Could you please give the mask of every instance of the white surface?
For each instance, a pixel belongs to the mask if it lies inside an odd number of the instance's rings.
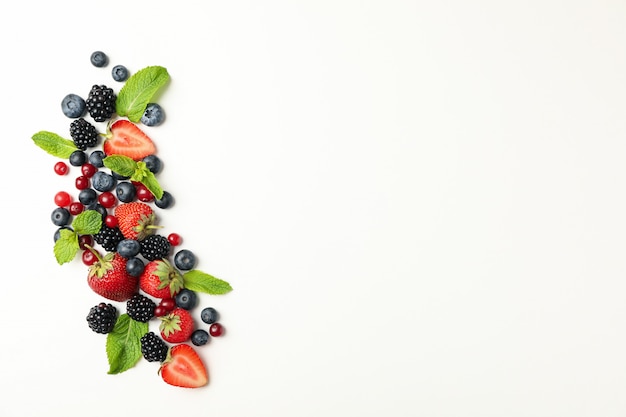
[[[626,294],[625,263],[626,58],[625,3],[615,1],[271,1],[226,2],[16,2],[0,18],[4,158],[15,154],[16,164],[3,163],[5,265],[3,276],[0,411],[2,417],[111,415],[318,416],[623,416],[626,412]],[[97,297],[86,288],[84,267],[77,262],[60,268],[52,258],[52,195],[70,181],[52,174],[53,159],[35,147],[29,137],[38,130],[65,131],[67,123],[58,106],[67,92],[85,93],[95,81],[113,84],[107,71],[89,65],[90,52],[99,49],[132,71],[148,65],[166,65],[173,79],[161,98],[168,121],[152,133],[166,166],[159,180],[177,197],[177,205],[161,217],[166,231],[177,231],[200,257],[199,268],[231,282],[235,290],[225,297],[202,299],[220,310],[228,334],[201,350],[213,378],[207,389],[184,391],[165,386],[147,362],[121,375],[108,376],[103,338],[90,332],[83,319]]]

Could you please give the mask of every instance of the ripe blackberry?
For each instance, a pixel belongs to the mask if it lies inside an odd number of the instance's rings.
[[[141,351],[145,359],[150,362],[162,362],[166,359],[168,348],[164,341],[157,335],[153,332],[149,332],[140,338],[141,347]]]
[[[93,125],[83,118],[75,120],[70,124],[70,135],[75,143],[76,147],[84,151],[89,147],[94,147],[97,143],[98,137],[98,133],[96,129]]]
[[[94,235],[94,240],[103,247],[106,251],[111,252],[115,252],[117,248],[118,243],[124,239],[124,237],[120,230],[117,226],[113,228],[108,227],[104,222],[99,232]]]
[[[110,118],[115,112],[115,107],[116,95],[112,89],[107,87],[104,85],[93,85],[93,86],[85,102],[87,110],[92,118],[97,122],[102,122]]]
[[[126,307],[128,315],[134,320],[141,322],[148,322],[154,315],[154,311],[156,307],[156,303],[149,298],[141,294],[137,293],[130,298],[127,302],[127,306]]]
[[[167,238],[163,236],[159,235],[151,235],[140,241],[141,247],[141,255],[147,260],[151,261],[164,258],[168,256],[170,252],[171,245]]]
[[[110,333],[113,329],[117,319],[117,309],[110,304],[109,304],[103,302],[91,308],[86,318],[89,326],[94,332],[103,334]]]

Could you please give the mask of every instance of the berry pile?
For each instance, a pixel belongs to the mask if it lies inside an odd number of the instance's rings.
[[[117,91],[101,83],[94,83],[85,100],[78,94],[68,94],[61,101],[62,113],[71,120],[68,131],[70,139],[49,131],[40,131],[31,137],[37,146],[59,159],[54,165],[54,173],[65,177],[74,170],[80,171],[74,176],[73,187],[56,192],[50,218],[54,226],[54,256],[60,265],[79,259],[87,268],[87,285],[97,294],[106,299],[89,309],[86,319],[88,326],[93,332],[107,335],[106,348],[110,374],[117,374],[132,368],[142,357],[149,362],[159,362],[162,380],[171,385],[189,388],[201,387],[208,383],[208,371],[194,347],[206,345],[210,338],[222,336],[224,331],[214,307],[206,307],[198,312],[199,292],[213,295],[226,294],[232,290],[229,283],[196,269],[198,259],[190,249],[177,249],[183,242],[178,233],[160,234],[162,226],[158,224],[158,210],[169,209],[174,203],[173,195],[160,187],[157,177],[163,169],[163,162],[156,154],[156,145],[140,126],[158,126],[163,123],[165,115],[162,106],[151,101],[156,92],[168,82],[169,75],[164,67],[149,66],[131,75],[124,65],[116,65],[111,72],[112,80],[125,84]],[[106,54],[98,50],[91,55],[91,63],[98,68],[107,67],[109,60]],[[198,315],[205,328],[199,326],[194,314]]]

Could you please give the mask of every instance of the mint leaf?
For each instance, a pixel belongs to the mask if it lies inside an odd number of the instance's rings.
[[[32,136],[32,139],[36,145],[48,153],[58,158],[67,159],[72,153],[78,149],[72,140],[65,139],[54,133],[46,131],[40,131]]]
[[[72,230],[68,229],[61,229],[59,239],[55,242],[54,249],[54,254],[57,261],[60,265],[72,261],[76,255],[79,249],[78,234]]]
[[[119,92],[116,102],[116,113],[120,116],[125,116],[130,120],[136,123],[139,122],[147,106],[156,92],[168,82],[170,77],[166,69],[160,66],[149,66],[138,71],[129,78]]]
[[[137,168],[137,162],[131,158],[127,156],[123,155],[109,155],[103,159],[104,166],[111,170],[123,176],[132,176],[135,172]]]
[[[154,174],[145,167],[145,171],[138,169],[132,177],[131,175],[131,180],[140,182],[153,194],[156,199],[161,199],[163,195],[163,191],[158,182]],[[142,165],[142,162],[137,163]]]
[[[119,374],[135,366],[142,356],[140,338],[148,332],[149,325],[132,319],[126,313],[119,316],[112,332],[107,335],[106,346],[106,351],[109,364],[109,369],[108,374]]]
[[[72,227],[76,234],[83,235],[91,235],[95,234],[99,232],[102,226],[102,215],[98,212],[94,210],[86,210],[76,216],[72,222]]]
[[[213,295],[218,295],[225,294],[231,291],[232,289],[231,285],[227,282],[198,270],[191,270],[183,275],[184,281],[184,287],[194,291],[201,292]]]

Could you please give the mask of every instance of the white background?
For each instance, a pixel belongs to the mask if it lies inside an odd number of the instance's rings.
[[[0,18],[2,100],[3,254],[0,350],[0,413],[3,417],[148,415],[263,416],[626,416],[626,220],[626,117],[626,3],[619,1],[347,1],[267,1],[127,2],[16,2]],[[149,130],[165,165],[159,181],[176,196],[176,206],[160,216],[164,232],[176,231],[200,258],[198,268],[231,282],[235,290],[226,296],[201,298],[220,311],[227,334],[199,350],[211,372],[211,384],[200,390],[180,390],[164,384],[156,374],[157,366],[143,361],[123,375],[108,376],[103,336],[90,332],[84,319],[89,308],[101,300],[86,287],[86,269],[79,261],[59,267],[54,260],[50,217],[55,191],[72,188],[72,179],[53,175],[54,158],[32,145],[31,134],[44,129],[67,135],[69,123],[60,110],[61,97],[70,92],[85,95],[94,82],[117,86],[108,73],[116,63],[135,71],[147,65],[165,65],[173,79],[159,99],[168,114],[165,125]],[[88,55],[99,48],[112,59],[107,70],[92,67]]]

